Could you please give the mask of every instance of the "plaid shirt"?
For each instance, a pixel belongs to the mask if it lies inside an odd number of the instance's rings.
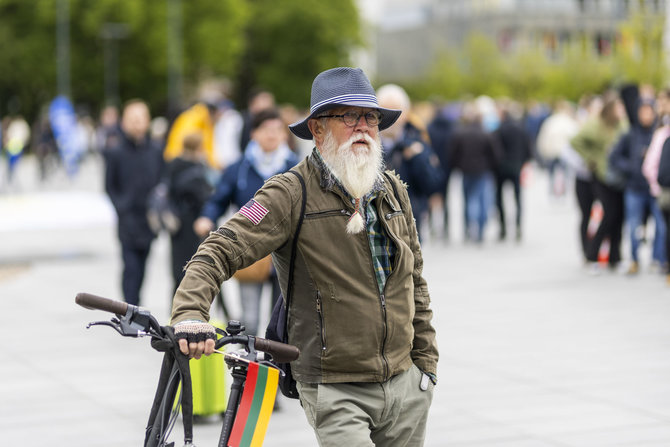
[[[380,294],[382,294],[388,277],[391,273],[393,263],[397,249],[390,237],[384,232],[382,223],[379,219],[374,200],[377,196],[378,192],[383,188],[383,183],[379,180],[373,188],[372,192],[361,199],[361,210],[366,224],[366,228],[372,259],[374,269]],[[346,190],[328,167],[318,150],[315,147],[313,153],[323,175],[334,179],[337,185],[350,201],[352,205],[355,205],[355,200]]]
[[[379,219],[377,211],[373,200],[377,194],[376,191],[370,196],[365,199],[365,217],[369,243],[372,256],[373,264],[380,294],[383,292],[386,280],[392,271],[392,267],[396,252],[396,248],[391,239],[384,233],[382,224]]]

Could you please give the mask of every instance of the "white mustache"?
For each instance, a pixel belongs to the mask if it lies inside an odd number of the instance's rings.
[[[348,148],[352,146],[356,142],[360,140],[364,141],[370,145],[376,144],[376,141],[368,134],[359,132],[353,134],[349,139],[340,146],[342,148]]]

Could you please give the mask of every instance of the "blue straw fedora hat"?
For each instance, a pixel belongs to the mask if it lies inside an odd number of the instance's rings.
[[[400,110],[387,109],[379,107],[375,92],[366,76],[360,68],[339,67],[324,71],[315,78],[312,85],[310,107],[310,115],[303,120],[290,125],[290,130],[299,138],[309,140],[313,138],[307,124],[309,120],[330,109],[342,106],[353,106],[378,109],[382,115],[381,120],[378,126],[379,130],[383,130],[391,126],[401,114]]]

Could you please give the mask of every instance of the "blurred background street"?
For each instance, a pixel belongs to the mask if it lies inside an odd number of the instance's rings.
[[[571,198],[552,202],[547,195],[547,177],[540,171],[534,171],[526,189],[526,233],[523,242],[489,242],[481,246],[463,244],[458,217],[454,216],[453,240],[424,242],[425,272],[431,292],[440,349],[439,379],[428,427],[427,446],[537,447],[670,446],[670,324],[670,293],[661,275],[646,273],[634,278],[610,272],[594,278],[583,267],[578,248],[576,206]],[[30,180],[35,171],[26,163],[24,192],[0,197],[0,292],[4,309],[0,332],[6,349],[6,361],[0,362],[0,429],[5,443],[26,445],[91,446],[140,445],[162,357],[150,348],[148,339],[124,339],[108,328],[85,329],[87,322],[106,318],[106,314],[76,307],[73,296],[83,291],[118,299],[120,263],[112,209],[100,187],[100,160],[88,160],[76,185],[56,182],[48,188],[39,188]],[[283,399],[281,410],[273,414],[266,439],[266,446],[315,446],[315,440],[297,403]],[[149,261],[144,304],[162,321],[167,320],[170,295],[168,244],[164,237],[158,239]],[[218,436],[220,424],[196,425],[196,445],[211,445]],[[52,209],[59,219],[34,220],[36,209]],[[458,188],[452,188],[454,208],[459,206]],[[172,437],[180,444],[179,426]]]

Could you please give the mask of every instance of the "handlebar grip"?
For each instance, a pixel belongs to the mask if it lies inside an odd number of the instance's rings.
[[[300,353],[299,349],[295,346],[282,343],[258,337],[256,337],[254,345],[257,350],[269,353],[274,361],[278,363],[287,363],[297,359]]]
[[[124,302],[109,299],[86,293],[78,293],[75,298],[76,303],[85,308],[95,310],[101,310],[120,315],[125,315],[128,309],[128,304]]]

